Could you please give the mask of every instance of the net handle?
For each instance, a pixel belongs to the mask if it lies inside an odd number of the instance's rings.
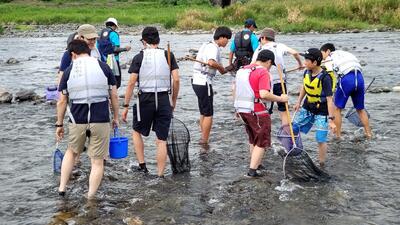
[[[291,136],[294,148],[296,147],[296,144],[293,129],[291,121],[291,118],[289,109],[288,102],[285,102],[285,109],[287,116],[287,121],[289,121],[289,125],[290,131]],[[283,93],[287,93],[286,92],[283,79],[282,69],[280,64],[276,64],[277,68],[280,78],[281,86]]]

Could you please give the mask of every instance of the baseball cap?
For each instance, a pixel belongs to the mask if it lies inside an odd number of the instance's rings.
[[[265,62],[266,61],[270,60],[272,61],[272,65],[275,65],[275,57],[273,52],[269,50],[265,49],[261,51],[260,51],[258,55],[256,60],[259,61]]]
[[[275,40],[275,31],[271,28],[266,28],[262,30],[260,35],[260,39],[262,37],[265,37],[271,40]]]
[[[109,18],[105,21],[106,26],[107,24],[108,23],[112,23],[116,25],[118,28],[118,23],[116,19],[111,17]]]
[[[258,28],[257,27],[255,20],[251,18],[248,18],[247,20],[246,18],[245,25],[253,25],[254,28]]]
[[[322,55],[321,51],[317,48],[311,48],[309,49],[305,52],[304,53],[300,53],[304,58],[312,60],[316,60],[317,62],[321,62],[322,60]]]
[[[80,36],[82,36],[87,39],[97,38],[98,36],[97,31],[96,33],[96,28],[92,25],[88,24],[84,24],[80,26],[79,27],[77,31]]]
[[[146,41],[149,44],[158,44],[160,40],[158,31],[156,27],[145,27],[142,32],[142,40]]]

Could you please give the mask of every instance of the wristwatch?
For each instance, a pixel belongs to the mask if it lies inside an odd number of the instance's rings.
[[[129,104],[123,104],[123,107],[128,108],[129,106]]]
[[[327,118],[333,121],[335,118],[335,116],[330,116]]]
[[[63,127],[63,124],[55,124],[55,127],[60,128],[58,127]]]

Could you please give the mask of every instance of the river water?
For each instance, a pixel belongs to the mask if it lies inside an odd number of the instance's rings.
[[[35,105],[30,102],[0,105],[0,150],[0,224],[400,224],[400,159],[398,139],[400,96],[398,92],[375,94],[367,93],[366,104],[372,117],[371,124],[375,136],[370,142],[363,139],[361,130],[344,121],[344,139],[340,141],[330,140],[326,170],[333,177],[329,182],[317,183],[293,183],[283,179],[282,158],[275,151],[280,148],[277,140],[273,138],[273,149],[267,152],[263,163],[268,168],[258,180],[244,177],[248,167],[247,138],[243,127],[234,119],[230,90],[231,76],[217,76],[215,80],[215,118],[211,138],[210,148],[207,154],[199,154],[203,150],[197,143],[200,136],[198,130],[198,113],[196,99],[190,84],[191,62],[180,62],[181,86],[180,96],[175,115],[186,124],[191,134],[190,156],[192,167],[190,174],[172,176],[169,166],[164,180],[154,179],[131,171],[130,166],[136,164],[130,137],[130,151],[128,159],[108,161],[103,182],[99,190],[99,200],[88,202],[83,196],[87,191],[89,165],[87,156],[83,153],[81,170],[71,180],[66,199],[59,198],[57,194],[58,178],[52,171],[52,155],[55,148],[54,128],[56,107],[44,104]],[[35,38],[0,38],[0,86],[14,93],[20,89],[33,89],[42,96],[46,86],[55,83],[57,66],[66,44],[66,35],[61,37]],[[366,83],[376,77],[374,86],[400,86],[400,65],[397,58],[400,47],[400,35],[396,33],[358,33],[354,34],[332,34],[278,35],[277,40],[302,52],[311,47],[318,47],[328,41],[354,52],[359,59],[367,63],[364,71]],[[172,50],[178,58],[184,56],[190,48],[198,48],[202,42],[210,40],[211,34],[185,36],[177,35],[161,35],[161,46],[166,46],[166,41],[170,41]],[[156,174],[154,134],[146,139],[145,153],[150,173]],[[139,36],[124,36],[121,43],[131,43],[134,52],[122,54],[121,61],[126,62],[139,50]],[[318,158],[313,134],[303,135],[303,145],[313,159]],[[301,73],[292,73],[289,78],[289,90],[296,90],[302,79]],[[123,86],[119,93],[123,94],[128,77],[127,70],[123,70]],[[8,65],[4,62],[11,57],[21,60],[20,64]],[[127,124],[122,124],[122,134],[129,136],[130,129]],[[277,113],[273,113],[273,131],[278,129]],[[288,58],[289,68],[295,65],[294,60]],[[60,149],[65,150],[66,144],[64,140]],[[291,103],[297,98],[292,96]]]

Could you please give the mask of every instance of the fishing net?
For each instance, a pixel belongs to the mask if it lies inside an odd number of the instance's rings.
[[[63,156],[63,154],[59,148],[58,149],[58,144],[57,142],[56,149],[54,152],[53,157],[53,170],[55,174],[60,174],[61,172],[61,166],[64,154]]]
[[[278,131],[276,135],[278,139],[282,145],[285,149],[285,151],[280,151],[279,154],[284,160],[282,165],[284,174],[285,177],[292,180],[305,181],[309,181],[313,180],[317,181],[329,179],[329,175],[325,172],[316,166],[310,157],[304,149],[303,151],[303,146],[301,138],[298,127],[294,124],[293,130],[295,139],[296,145],[294,145],[291,137],[289,125],[283,125]]]
[[[189,172],[191,167],[189,157],[189,153],[188,151],[190,139],[190,135],[189,131],[183,122],[175,118],[172,118],[168,136],[167,141],[167,150],[170,161],[171,167],[173,173],[180,173]]]
[[[299,132],[295,132],[295,131],[300,129],[297,129],[293,128],[295,143],[296,141],[296,145],[294,148],[292,137],[291,139],[290,129],[289,125],[283,125],[278,131],[276,135],[278,139],[282,145],[286,150],[286,152],[290,155],[297,155],[301,153],[303,147],[300,134]]]
[[[355,125],[355,126],[359,127],[363,127],[363,125],[360,119],[356,109],[354,107],[352,108],[346,113],[345,118],[349,120],[348,121]],[[365,110],[367,114],[368,118],[370,118],[370,116],[369,112],[365,109]]]

